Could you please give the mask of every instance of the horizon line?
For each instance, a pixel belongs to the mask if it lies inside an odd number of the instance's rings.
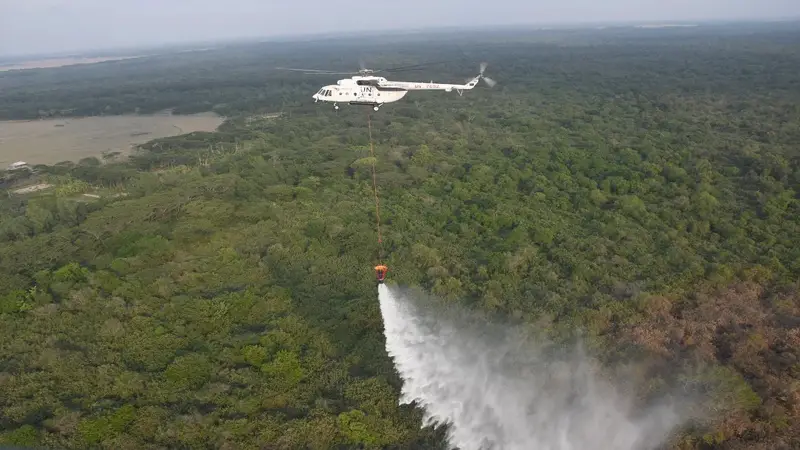
[[[183,49],[187,51],[209,50],[219,46],[234,44],[277,42],[281,43],[304,42],[334,38],[349,38],[361,36],[393,36],[405,34],[465,31],[495,31],[503,29],[534,31],[549,31],[585,29],[602,30],[610,28],[623,28],[652,25],[664,28],[677,27],[696,27],[720,25],[749,24],[767,24],[800,22],[800,16],[788,18],[736,19],[668,20],[573,21],[569,22],[529,23],[512,23],[477,25],[449,25],[379,29],[367,29],[351,31],[332,31],[234,37],[203,40],[175,41],[166,41],[161,43],[107,47],[83,48],[51,52],[13,53],[0,53],[0,61],[7,59],[18,60],[28,58],[47,59],[69,57],[87,57],[101,53],[128,53],[134,51],[150,50]],[[208,47],[199,49],[193,47],[199,46]]]

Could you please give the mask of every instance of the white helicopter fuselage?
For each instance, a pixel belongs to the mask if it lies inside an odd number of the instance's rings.
[[[401,99],[411,90],[442,90],[448,92],[455,90],[460,93],[464,90],[470,90],[479,82],[480,76],[474,78],[464,85],[436,83],[390,81],[383,77],[369,76],[355,76],[351,78],[338,80],[336,85],[330,85],[322,87],[312,98],[317,101],[333,102],[338,110],[338,102],[354,105],[370,105],[376,110],[383,104],[397,101]]]

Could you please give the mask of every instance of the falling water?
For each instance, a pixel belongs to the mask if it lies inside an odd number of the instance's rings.
[[[590,359],[578,351],[556,358],[541,346],[520,345],[510,326],[495,327],[432,307],[382,284],[379,288],[379,300],[385,328],[386,348],[403,380],[401,403],[416,402],[424,408],[426,425],[437,423],[450,425],[449,444],[462,450],[496,449],[511,450],[577,450],[581,449],[612,450],[648,450],[658,448],[681,421],[679,412],[674,406],[663,405],[635,413],[629,398],[595,375]]]

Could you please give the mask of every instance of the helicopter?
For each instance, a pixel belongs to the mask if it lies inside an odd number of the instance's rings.
[[[416,69],[425,65],[423,64],[380,70],[365,69],[362,62],[360,71],[354,72],[337,72],[313,69],[277,68],[277,69],[303,72],[309,74],[336,75],[336,74],[355,75],[350,78],[341,79],[334,85],[325,86],[312,96],[315,102],[332,102],[335,110],[339,109],[338,102],[354,105],[372,106],[374,111],[378,111],[383,104],[399,101],[410,91],[423,90],[442,90],[446,92],[456,91],[459,95],[463,95],[463,91],[473,89],[482,78],[489,87],[494,87],[496,82],[483,74],[488,64],[481,62],[479,74],[464,84],[453,84],[397,81],[390,81],[383,77],[373,75],[379,72],[393,72]]]

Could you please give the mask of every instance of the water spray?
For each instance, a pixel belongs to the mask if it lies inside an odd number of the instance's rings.
[[[379,299],[385,327],[386,349],[403,381],[400,403],[415,403],[424,409],[424,425],[449,424],[449,444],[461,450],[577,450],[581,449],[650,450],[658,448],[682,420],[677,408],[666,404],[634,413],[630,397],[596,375],[590,359],[579,350],[558,358],[544,351],[544,346],[521,345],[510,326],[498,327],[467,320],[457,314],[448,314],[386,285],[379,284]]]

